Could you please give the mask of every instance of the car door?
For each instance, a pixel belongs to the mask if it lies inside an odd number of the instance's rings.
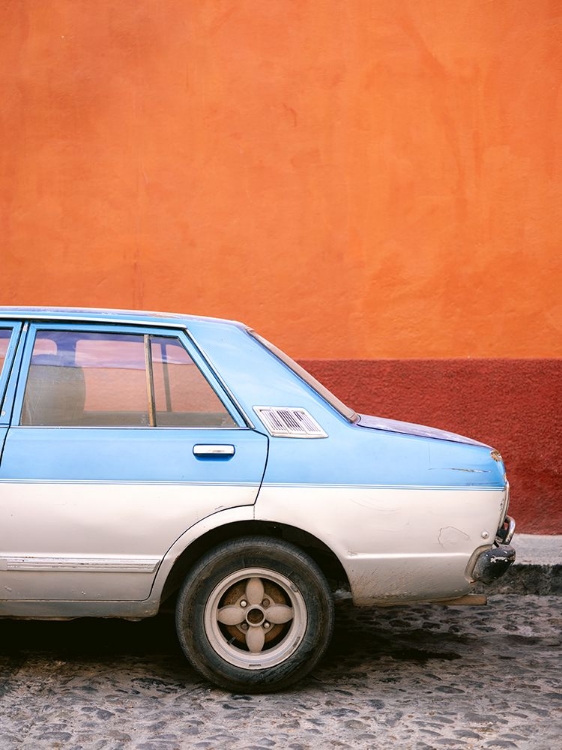
[[[184,330],[114,326],[44,323],[30,326],[22,358],[21,373],[14,398],[12,423],[6,434],[0,465],[0,597],[15,600],[140,600],[148,597],[161,558],[178,537],[199,520],[220,510],[255,503],[266,464],[267,437],[249,428]]]

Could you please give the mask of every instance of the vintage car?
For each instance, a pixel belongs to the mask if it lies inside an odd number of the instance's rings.
[[[489,582],[503,573],[515,558],[510,543],[515,524],[507,514],[509,491],[501,455],[486,445],[444,431],[356,414],[278,349],[241,323],[193,316],[112,310],[0,308],[0,616],[28,618],[116,617],[138,619],[157,615],[164,602],[175,602],[178,640],[194,668],[217,685],[233,691],[264,692],[286,687],[312,670],[329,644],[334,621],[333,590],[346,586],[355,605],[465,601],[474,581]]]

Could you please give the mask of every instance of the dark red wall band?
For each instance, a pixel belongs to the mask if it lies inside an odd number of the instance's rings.
[[[500,451],[505,461],[511,486],[511,514],[516,518],[518,531],[527,533],[562,534],[562,360],[462,360],[301,360],[301,364],[346,403],[358,412],[429,425],[466,435],[491,445]]]

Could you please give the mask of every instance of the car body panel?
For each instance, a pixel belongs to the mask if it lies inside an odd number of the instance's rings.
[[[255,503],[265,462],[267,438],[249,430],[209,431],[203,440],[191,430],[168,430],[155,435],[144,429],[80,430],[62,428],[55,441],[49,428],[12,428],[0,463],[0,487],[3,522],[0,531],[0,585],[4,598],[32,598],[38,587],[31,574],[41,570],[41,599],[145,599],[149,594],[158,564],[178,537],[194,523],[222,508]],[[199,460],[193,454],[193,445],[207,442],[232,444],[237,451],[231,459]]]
[[[346,420],[327,405],[326,401],[249,334],[248,329],[238,326],[232,327],[225,323],[217,323],[205,321],[190,321],[188,325],[189,332],[202,350],[215,371],[220,372],[245,414],[249,416],[256,429],[266,431],[253,410],[255,406],[264,406],[269,405],[306,408],[330,435],[330,425],[348,424]]]
[[[254,519],[254,506],[244,505],[224,510],[220,510],[209,515],[186,530],[174,543],[167,552],[157,570],[149,596],[145,599],[129,599],[99,600],[82,598],[78,600],[61,599],[55,600],[44,600],[40,599],[0,601],[0,615],[13,617],[47,619],[63,619],[81,617],[117,617],[133,619],[140,619],[157,615],[162,602],[162,592],[177,560],[184,551],[206,534],[227,526],[233,528],[241,524],[251,523]]]
[[[493,490],[450,488],[402,488],[277,485],[265,483],[262,488],[256,508],[256,518],[290,524],[313,534],[336,553],[348,577],[354,602],[359,605],[382,604],[392,601],[436,600],[460,596],[468,592],[470,585],[467,567],[476,550],[491,547],[505,500],[505,490]]]
[[[491,547],[507,510],[508,490],[503,461],[491,448],[467,438],[431,428],[362,415],[352,420],[254,337],[244,324],[208,318],[123,311],[28,308],[0,308],[0,328],[13,325],[15,333],[2,375],[5,392],[0,433],[3,449],[0,465],[0,614],[15,616],[146,616],[154,614],[176,560],[208,531],[238,523],[264,523],[301,530],[326,546],[341,563],[356,604],[448,599],[467,593],[471,584],[471,569],[478,553]],[[19,424],[35,332],[54,329],[81,331],[107,331],[178,337],[237,425],[233,428],[101,427],[26,426]],[[322,438],[274,437],[255,410],[255,406],[304,409],[321,426]],[[199,446],[232,448],[232,454],[195,455]]]

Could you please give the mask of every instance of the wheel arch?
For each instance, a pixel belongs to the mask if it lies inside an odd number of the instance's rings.
[[[269,521],[253,520],[237,520],[217,526],[206,531],[189,543],[175,559],[165,578],[160,595],[160,605],[176,593],[188,572],[204,554],[217,545],[227,541],[246,536],[257,536],[283,540],[291,543],[311,557],[319,567],[333,590],[340,588],[350,589],[348,577],[338,557],[327,545],[312,534],[291,525]]]

